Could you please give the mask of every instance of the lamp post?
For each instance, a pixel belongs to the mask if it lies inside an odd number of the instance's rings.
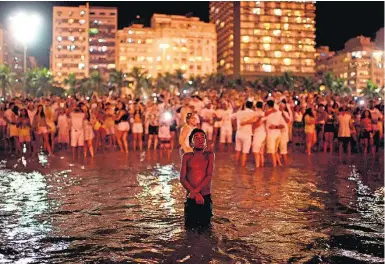
[[[20,12],[15,15],[10,17],[11,26],[10,30],[16,40],[20,42],[23,46],[24,58],[24,72],[28,71],[27,70],[27,43],[33,41],[36,35],[36,30],[40,23],[40,17],[36,14],[31,14]]]

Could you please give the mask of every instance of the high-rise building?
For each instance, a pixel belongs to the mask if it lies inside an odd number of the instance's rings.
[[[59,85],[63,85],[64,79],[68,77],[69,74],[74,73],[77,79],[88,77],[89,73],[89,10],[88,6],[70,7],[64,7],[53,7],[53,28],[51,54],[51,71],[54,77],[54,79]]]
[[[91,70],[99,69],[103,74],[108,69],[115,68],[115,37],[117,26],[117,9],[108,7],[90,7],[87,2],[86,6],[72,7],[53,7],[53,35],[51,51],[51,59],[50,64],[54,79],[59,85],[63,85],[63,81],[70,73],[75,73],[77,79],[88,77]]]
[[[371,80],[380,87],[384,87],[384,50],[376,47],[375,43],[371,41],[369,37],[359,36],[347,41],[343,50],[339,51],[325,59],[316,59],[317,69],[321,69],[332,72],[337,77],[345,79],[345,84],[352,88],[355,93],[359,94],[366,85],[369,80]]]
[[[316,60],[315,70],[317,77],[318,77],[322,78],[326,72],[330,69],[331,66],[329,64],[330,60],[329,59],[335,55],[335,52],[330,50],[328,46],[320,46],[320,47],[316,49],[315,62]]]
[[[184,77],[197,76],[201,76],[212,73],[216,71],[216,34],[214,25],[200,21],[198,17],[190,17],[171,15],[154,14],[151,20],[151,27],[145,27],[136,23],[117,32],[117,69],[121,70],[126,73],[130,72],[134,66],[147,71],[149,75],[155,77],[160,73],[168,72],[172,73],[180,69],[184,72]]]
[[[218,70],[228,75],[250,78],[269,75],[280,75],[288,71],[292,72],[297,75],[314,75],[315,41],[315,7],[314,2],[294,1],[290,2],[266,1],[255,1],[227,2],[210,2],[210,21],[215,24],[217,33],[217,52]]]
[[[94,69],[99,69],[102,73],[106,74],[108,71],[108,69],[115,69],[115,42],[117,27],[117,12],[118,12],[116,7],[98,7],[90,6],[89,9],[89,36],[90,66],[91,70]]]

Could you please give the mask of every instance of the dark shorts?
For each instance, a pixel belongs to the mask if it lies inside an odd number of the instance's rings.
[[[326,133],[334,133],[335,131],[335,129],[334,124],[325,124],[324,131]]]
[[[176,132],[177,130],[177,125],[175,121],[174,121],[170,127],[170,131],[172,132]]]
[[[158,135],[159,126],[153,126],[149,125],[149,135]]]
[[[300,122],[294,121],[293,126],[294,128],[299,129],[304,128],[304,126],[303,122]]]
[[[370,138],[370,134],[374,132],[372,131],[363,130],[361,134],[361,138],[364,139],[369,139]]]
[[[185,221],[185,225],[187,228],[208,227],[210,224],[212,215],[212,205],[211,194],[203,196],[204,200],[204,205],[197,205],[195,199],[186,198],[184,210]]]

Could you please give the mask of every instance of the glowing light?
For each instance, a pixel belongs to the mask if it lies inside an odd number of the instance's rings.
[[[24,45],[25,43],[33,41],[36,36],[36,30],[40,24],[42,22],[41,21],[40,17],[36,14],[31,14],[19,13],[14,16],[10,18],[11,22],[11,32],[13,33],[16,40],[22,42]]]
[[[273,33],[274,36],[278,36],[281,32],[281,30],[274,30]]]
[[[167,121],[171,121],[172,117],[172,114],[169,112],[165,112],[163,115],[164,120]]]
[[[185,90],[183,90],[183,94],[186,94],[188,92]]]
[[[249,61],[249,57],[244,57],[244,61],[247,62]]]
[[[249,36],[242,36],[242,42],[247,43],[251,40],[250,39]]]
[[[279,51],[275,51],[274,54],[275,57],[281,57],[281,52]]]
[[[160,45],[159,43],[159,48],[164,49],[165,49],[169,48],[169,44],[165,43],[161,43]]]
[[[266,50],[270,50],[270,44],[263,44],[263,48]]]
[[[253,14],[257,14],[260,15],[261,11],[261,9],[259,8],[254,8],[253,10]]]
[[[266,36],[264,37],[263,38],[263,42],[267,43],[271,42],[271,37],[270,36]]]
[[[360,100],[359,104],[362,105],[366,104],[365,103],[365,101],[364,100]]]
[[[282,10],[280,9],[274,9],[274,14],[278,16],[281,16],[282,14]]]
[[[285,65],[290,65],[291,63],[291,59],[287,58],[286,57],[283,61]]]
[[[262,67],[265,72],[271,72],[272,70],[272,66],[271,65],[263,64]]]

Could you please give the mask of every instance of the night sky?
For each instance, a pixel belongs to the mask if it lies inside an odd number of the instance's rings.
[[[384,2],[341,2],[329,1],[329,2],[316,2],[316,40],[317,46],[324,45],[330,46],[331,50],[339,50],[343,48],[346,41],[350,38],[360,35],[374,38],[377,30],[384,26]],[[90,2],[90,5],[101,6],[113,6],[118,7],[118,28],[120,29],[129,25],[136,16],[140,15],[143,23],[147,26],[153,13],[174,14],[184,15],[191,12],[202,20],[208,22],[209,20],[209,2],[188,2],[184,1],[176,2]],[[52,6],[74,6],[85,5],[86,2],[78,2],[0,2],[0,23],[5,24],[7,17],[18,10],[26,10],[29,12],[36,12],[41,15],[44,23],[38,31],[38,37],[33,44],[29,45],[29,54],[37,57],[39,63],[44,66],[49,66],[49,50],[52,39]]]

